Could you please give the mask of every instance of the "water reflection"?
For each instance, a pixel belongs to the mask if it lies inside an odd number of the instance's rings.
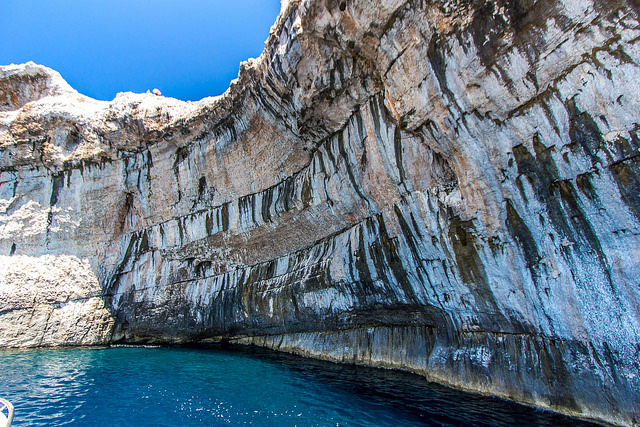
[[[0,394],[11,399],[16,409],[15,425],[96,425],[176,426],[203,425],[312,426],[397,426],[430,425],[444,426],[473,425],[499,426],[516,425],[548,426],[587,423],[499,400],[460,392],[426,382],[423,378],[411,374],[320,362],[253,348],[219,348],[213,349],[128,347],[124,348],[98,348],[11,350],[0,351],[0,364],[3,368]]]

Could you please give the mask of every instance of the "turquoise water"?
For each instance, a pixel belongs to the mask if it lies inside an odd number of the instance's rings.
[[[572,419],[503,401],[461,392],[426,382],[422,377],[404,373],[320,362],[259,349],[226,347],[208,349],[176,348],[111,347],[107,348],[90,348],[11,350],[0,350],[0,395],[10,399],[15,407],[15,426],[73,425],[78,426],[227,426],[245,425],[266,426],[354,426],[475,425],[498,426],[514,425],[541,426],[584,424]]]

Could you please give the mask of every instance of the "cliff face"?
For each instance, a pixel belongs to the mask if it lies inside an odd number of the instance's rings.
[[[443,383],[622,425],[640,422],[640,156],[640,47],[639,6],[635,0],[548,0],[350,1],[310,0],[285,4],[260,58],[243,64],[238,78],[223,96],[189,103],[147,94],[121,94],[110,102],[95,101],[73,91],[56,72],[33,64],[0,68],[0,346],[95,344],[117,341],[200,342],[223,340],[256,344],[326,359],[408,369]]]

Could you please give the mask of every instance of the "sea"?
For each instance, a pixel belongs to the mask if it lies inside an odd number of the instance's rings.
[[[14,426],[262,426],[541,426],[592,425],[579,420],[494,398],[463,392],[426,381],[423,377],[403,372],[324,362],[253,347],[220,345],[204,348],[176,347],[126,346],[13,350],[0,350],[0,396],[10,400],[15,408]]]

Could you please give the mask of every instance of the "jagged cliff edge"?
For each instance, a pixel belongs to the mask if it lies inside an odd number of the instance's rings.
[[[75,92],[55,71],[30,63],[0,69],[0,346],[82,345],[115,342],[206,342],[224,339],[329,359],[405,369],[446,384],[616,424],[640,422],[640,268],[640,178],[639,174],[640,60],[638,5],[635,1],[545,0],[374,1],[368,2],[311,0],[285,3],[260,58],[243,64],[238,78],[223,96],[189,103],[147,94],[121,94],[109,103],[93,100]]]

